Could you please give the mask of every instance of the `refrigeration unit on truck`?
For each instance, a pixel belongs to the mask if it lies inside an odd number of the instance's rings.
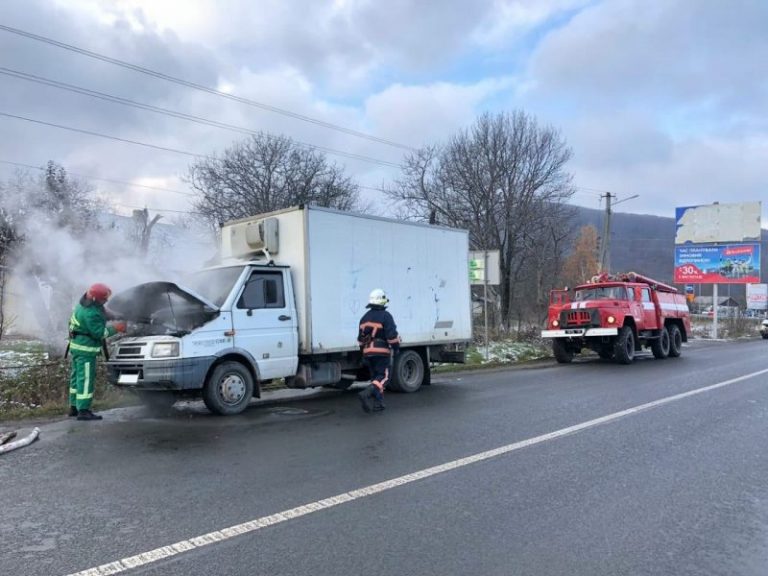
[[[252,396],[260,397],[262,384],[283,378],[287,387],[300,388],[323,386],[342,388],[369,377],[356,342],[359,319],[366,310],[368,294],[377,287],[385,291],[403,343],[394,359],[389,389],[411,393],[430,381],[430,363],[464,362],[464,349],[471,336],[471,310],[468,271],[468,233],[461,230],[359,215],[313,207],[298,207],[230,222],[221,228],[221,264],[193,273],[183,283],[157,282],[142,284],[114,296],[108,307],[129,321],[127,335],[112,344],[107,366],[111,383],[137,391],[149,405],[170,405],[178,395],[201,395],[208,409],[219,414],[237,414],[246,408]]]

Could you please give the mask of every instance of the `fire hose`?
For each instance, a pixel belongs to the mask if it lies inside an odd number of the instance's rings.
[[[23,447],[28,445],[35,441],[39,437],[40,429],[37,427],[35,427],[30,434],[25,437],[15,441],[6,443],[0,445],[0,454],[11,451],[15,449]],[[15,437],[15,433],[7,438],[9,439]]]

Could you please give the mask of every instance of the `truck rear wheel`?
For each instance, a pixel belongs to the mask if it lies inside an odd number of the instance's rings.
[[[682,352],[682,334],[679,327],[675,324],[671,324],[669,328],[670,344],[669,357],[679,357]]]
[[[618,335],[614,344],[614,356],[617,362],[621,364],[631,364],[634,358],[635,346],[634,335],[631,326],[623,326],[619,331]]]
[[[651,344],[652,353],[656,359],[663,359],[668,357],[670,353],[671,341],[669,332],[667,328],[663,326],[658,338],[653,340]]]
[[[206,406],[211,412],[221,415],[233,415],[242,412],[248,405],[253,394],[254,384],[250,371],[241,363],[234,361],[226,361],[216,366],[209,376],[203,388],[203,399]]]
[[[399,392],[415,392],[421,387],[425,374],[425,369],[423,360],[420,354],[413,350],[405,350],[395,356],[391,379],[388,386],[391,390]]]
[[[553,353],[558,363],[568,363],[572,362],[574,354],[568,345],[563,339],[557,338],[552,340]]]

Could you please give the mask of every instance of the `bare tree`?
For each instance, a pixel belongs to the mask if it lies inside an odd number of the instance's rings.
[[[190,166],[186,180],[199,195],[195,207],[203,220],[216,227],[222,222],[301,204],[312,204],[344,210],[358,209],[358,186],[337,165],[328,163],[324,155],[294,143],[290,138],[261,133],[234,144],[219,157],[200,159]]]
[[[146,207],[143,209],[134,210],[132,215],[134,224],[133,239],[139,249],[142,256],[146,256],[148,252],[152,231],[157,222],[163,217],[160,215],[156,215],[150,219],[148,210]]]
[[[445,145],[424,148],[406,158],[402,175],[388,192],[389,197],[399,202],[402,216],[468,229],[472,246],[478,249],[499,249],[501,254],[500,314],[502,322],[509,328],[516,312],[531,304],[523,290],[526,281],[548,251],[562,251],[569,216],[561,205],[573,195],[572,177],[564,168],[573,154],[558,131],[551,127],[540,127],[532,116],[519,112],[480,116],[472,127],[455,135]],[[541,279],[539,290],[555,283],[554,273]]]

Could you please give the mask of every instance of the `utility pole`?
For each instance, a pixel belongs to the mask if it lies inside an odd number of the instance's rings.
[[[606,199],[606,206],[603,224],[603,229],[600,247],[599,264],[601,273],[610,273],[610,249],[609,244],[610,240],[611,208],[611,202],[614,197],[609,191],[600,197]]]
[[[611,227],[612,205],[639,197],[639,194],[628,197],[614,203],[611,201],[617,197],[609,191],[600,197],[606,199],[606,207],[603,225],[603,234],[600,245],[600,272],[610,273],[610,243]]]

